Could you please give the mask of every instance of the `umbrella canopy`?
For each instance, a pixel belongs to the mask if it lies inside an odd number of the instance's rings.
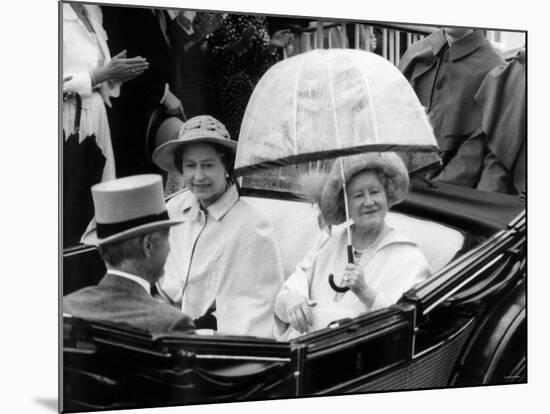
[[[396,67],[384,58],[366,51],[349,49],[313,50],[282,61],[270,68],[259,81],[250,99],[242,122],[236,158],[235,171],[237,175],[243,175],[257,170],[333,158],[340,156],[369,151],[394,151],[402,154],[408,169],[412,172],[439,161],[436,141],[424,110],[412,88]]]

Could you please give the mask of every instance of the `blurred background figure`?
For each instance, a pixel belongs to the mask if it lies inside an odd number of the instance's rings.
[[[496,181],[490,180],[492,176],[486,167],[477,187],[490,191],[498,191],[502,188],[506,188],[508,193],[523,193],[526,189],[526,141],[527,137],[526,122],[526,71],[525,48],[521,48],[510,61],[493,69],[484,80],[475,97],[476,102],[483,114],[482,125],[487,138],[487,144],[489,149],[498,159],[506,169],[508,173],[506,180],[497,183],[499,187],[494,187]]]
[[[230,134],[234,139],[238,139],[241,121],[249,99],[255,85],[268,68],[282,58],[280,51],[292,41],[293,35],[290,29],[282,29],[275,32],[270,36],[265,16],[229,14],[225,18],[221,27],[212,34],[208,41],[209,46],[215,58],[215,65],[217,69],[215,103],[216,108],[214,113],[226,126]]]
[[[144,56],[150,64],[149,70],[139,77],[127,82],[121,90],[120,97],[109,112],[112,123],[113,143],[118,166],[118,177],[149,172],[161,172],[152,162],[146,150],[146,132],[151,114],[160,106],[169,115],[184,117],[184,109],[180,100],[174,93],[174,58],[173,43],[169,36],[171,27],[177,14],[171,10],[127,7],[103,6],[103,13],[105,17],[105,27],[109,35],[109,43],[114,50],[126,49],[130,55]]]
[[[212,54],[208,43],[208,39],[212,32],[220,28],[225,15],[220,13],[214,13],[198,12],[190,10],[179,10],[174,24],[170,25],[170,35],[173,40],[173,50],[175,57],[175,66],[174,93],[181,101],[188,118],[207,113],[213,113],[213,105],[215,90],[215,77],[218,69],[214,63]]]
[[[415,43],[409,48],[399,63],[399,68],[410,81],[422,104],[426,109],[434,130],[441,152],[443,163],[442,169],[431,173],[430,177],[437,180],[482,190],[508,192],[508,172],[502,163],[487,145],[487,135],[482,126],[483,110],[476,102],[475,97],[484,79],[491,70],[504,63],[503,59],[485,38],[482,31],[466,28],[443,28]]]
[[[63,230],[63,245],[68,246],[76,244],[93,215],[93,206],[89,188],[97,182],[114,179],[116,172],[109,125],[105,104],[111,105],[110,98],[118,96],[121,83],[141,75],[148,67],[147,61],[141,57],[127,58],[127,51],[122,51],[111,59],[107,41],[107,35],[102,25],[102,13],[98,5],[63,4],[63,132],[64,138],[63,161]]]

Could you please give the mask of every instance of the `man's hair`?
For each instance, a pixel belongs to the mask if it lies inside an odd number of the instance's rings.
[[[99,255],[106,264],[114,267],[119,266],[124,260],[139,260],[145,258],[142,247],[143,239],[147,236],[151,236],[153,242],[156,246],[159,239],[164,236],[168,236],[169,232],[169,228],[164,228],[162,229],[146,233],[127,239],[121,241],[98,246]]]
[[[107,264],[115,267],[120,265],[124,260],[137,260],[145,258],[141,247],[143,238],[148,234],[143,234],[138,236],[112,243],[105,244],[98,247],[99,254],[103,261]]]

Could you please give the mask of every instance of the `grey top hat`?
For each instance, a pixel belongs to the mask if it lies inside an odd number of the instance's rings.
[[[363,153],[342,158],[344,174],[347,183],[354,176],[362,171],[369,169],[379,170],[393,182],[390,194],[386,194],[389,206],[390,207],[404,200],[407,195],[409,186],[409,177],[407,169],[401,158],[394,152],[376,152],[372,153]],[[319,199],[320,199],[319,206],[324,219],[329,224],[335,225],[342,223],[346,220],[344,207],[342,175],[340,168],[340,161],[338,158],[334,163],[323,187]]]
[[[178,168],[175,164],[175,155],[178,150],[186,145],[193,143],[209,143],[221,145],[234,153],[236,152],[237,143],[231,140],[228,131],[222,123],[209,115],[202,115],[191,118],[183,124],[179,130],[178,138],[166,142],[157,147],[152,157],[155,164],[167,172],[178,172]]]
[[[163,195],[162,179],[160,175],[151,174],[126,177],[97,184],[91,188],[95,211],[95,216],[91,227],[82,238],[83,244],[100,245],[116,242],[146,233],[155,231],[182,223],[178,220],[170,220],[166,208]]]

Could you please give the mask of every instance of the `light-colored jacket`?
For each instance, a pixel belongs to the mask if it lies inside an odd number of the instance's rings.
[[[335,283],[341,286],[344,269],[347,263],[347,238],[344,224],[332,227],[331,235],[323,233],[314,247],[296,267],[295,271],[285,282],[276,299],[276,314],[279,319],[275,333],[276,339],[287,340],[300,334],[281,320],[287,320],[286,314],[289,292],[298,293],[318,303],[311,308],[314,321],[313,329],[320,329],[335,319],[352,318],[368,312],[384,308],[398,301],[402,294],[416,284],[426,279],[430,274],[428,264],[423,254],[414,242],[403,234],[391,229],[376,248],[372,254],[364,254],[357,265],[363,269],[366,283],[378,293],[371,308],[367,308],[352,291],[347,291],[339,301],[335,302],[336,292],[329,286],[328,276],[333,273]]]
[[[274,300],[283,283],[282,263],[272,224],[244,200],[240,199],[236,187],[232,186],[212,205],[204,211],[193,194],[186,190],[172,198],[167,205],[170,217],[184,220],[183,224],[173,227],[170,234],[171,250],[165,268],[165,274],[159,283],[160,291],[173,302],[181,303],[182,312],[196,318],[206,313],[215,301],[218,332],[225,334],[272,337],[274,324]]]
[[[90,74],[92,70],[107,63],[111,59],[107,42],[107,35],[102,26],[102,13],[98,5],[83,5],[95,34],[88,31],[69,4],[63,4],[63,76],[73,76],[63,84],[63,92],[76,92],[82,97],[82,108],[80,124],[79,144],[89,137],[93,137],[105,158],[105,163],[102,176],[102,181],[116,179],[115,163],[105,103],[110,106],[110,97],[118,97],[120,92],[120,84],[108,80],[93,87]],[[66,141],[75,129],[76,106],[74,98],[63,101],[63,127]]]
[[[107,44],[108,36],[102,25],[102,13],[100,7],[96,5],[83,5],[95,34],[88,31],[69,4],[63,4],[63,77],[71,75],[72,79],[64,83],[63,90],[79,92],[83,100],[83,107],[87,107],[93,92],[90,72],[98,67],[98,63],[104,65],[109,62],[111,58],[109,49]],[[119,96],[120,84],[112,82],[103,82],[97,86],[99,92],[106,103],[110,106],[109,97]]]

